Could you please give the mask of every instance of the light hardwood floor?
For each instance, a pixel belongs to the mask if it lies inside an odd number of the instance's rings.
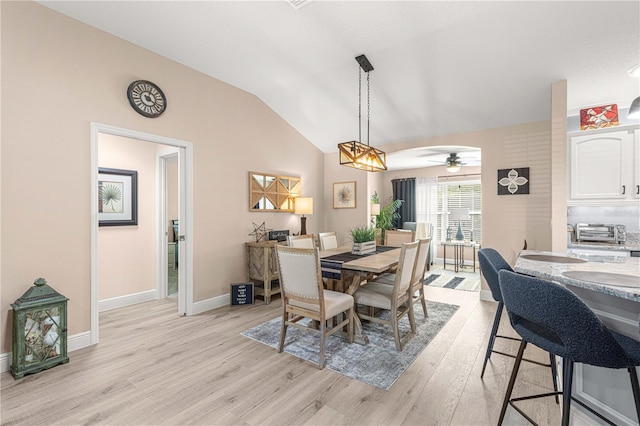
[[[100,317],[100,344],[72,352],[69,363],[15,381],[8,372],[1,375],[1,424],[6,425],[62,424],[151,425],[217,424],[242,425],[270,424],[288,425],[495,425],[513,362],[511,358],[493,354],[483,380],[479,377],[489,331],[497,303],[479,301],[478,293],[427,287],[427,299],[460,305],[460,309],[388,392],[328,370],[318,370],[314,365],[241,336],[240,331],[280,315],[280,298],[266,306],[259,302],[253,306],[223,308],[190,317],[178,317],[174,299],[160,300],[102,313]],[[551,390],[550,369],[524,362],[513,396]],[[520,404],[539,424],[559,424],[560,409],[551,398]],[[510,409],[506,424],[528,424],[514,410]],[[529,346],[527,356],[544,361],[548,359],[546,353]],[[516,353],[517,344],[498,342],[496,347]],[[511,334],[505,314],[501,332]]]

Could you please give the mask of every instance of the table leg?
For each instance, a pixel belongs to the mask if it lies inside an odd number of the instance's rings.
[[[443,245],[443,269],[446,269],[446,245]]]
[[[369,343],[368,338],[364,333],[363,330],[362,322],[357,314],[357,309],[353,308],[356,312],[354,312],[354,342],[365,345]],[[353,295],[357,290],[362,280],[362,276],[358,273],[354,273],[351,277],[345,277],[345,273],[343,269],[342,275],[345,282],[350,282],[345,292],[348,294]]]

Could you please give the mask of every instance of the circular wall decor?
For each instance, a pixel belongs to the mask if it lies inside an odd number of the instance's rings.
[[[165,95],[157,85],[149,81],[143,80],[138,80],[131,83],[127,90],[127,96],[133,109],[143,116],[150,118],[155,118],[162,114],[166,109],[167,103]]]

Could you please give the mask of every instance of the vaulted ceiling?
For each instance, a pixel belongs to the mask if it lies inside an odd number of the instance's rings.
[[[354,58],[363,53],[372,62],[370,144],[378,145],[548,119],[550,115],[550,84],[565,78],[568,82],[568,115],[577,115],[580,108],[616,102],[624,110],[640,93],[640,79],[630,77],[626,70],[640,63],[640,2],[540,1],[493,2],[477,1],[312,1],[297,9],[285,1],[44,1],[39,3],[249,92],[260,98],[323,152],[336,152],[338,142],[358,139],[358,65]],[[366,118],[366,97],[363,101],[363,114]]]

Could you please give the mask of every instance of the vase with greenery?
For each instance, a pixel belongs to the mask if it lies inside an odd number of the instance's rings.
[[[375,252],[376,248],[376,244],[375,241],[377,232],[376,228],[371,227],[367,226],[356,226],[350,230],[351,235],[353,243],[352,249],[352,253],[357,254],[365,254]]]

